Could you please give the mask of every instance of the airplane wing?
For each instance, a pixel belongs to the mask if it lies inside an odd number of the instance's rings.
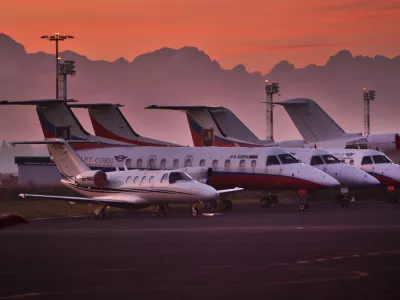
[[[236,187],[232,189],[218,190],[217,191],[218,194],[229,193],[231,193],[244,190],[243,188]]]
[[[59,200],[73,202],[90,203],[99,204],[117,207],[125,207],[138,205],[141,206],[145,205],[149,205],[149,202],[139,197],[135,197],[129,196],[129,199],[125,197],[124,199],[116,195],[116,199],[112,199],[105,197],[88,198],[84,197],[59,196],[55,195],[49,195],[27,194],[19,194],[20,197],[25,198],[29,197],[36,198],[42,198],[54,200]]]

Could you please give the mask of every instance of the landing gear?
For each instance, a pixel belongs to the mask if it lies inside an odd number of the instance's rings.
[[[271,195],[266,196],[262,196],[259,201],[259,205],[262,207],[270,207],[278,204],[278,196],[269,194]]]
[[[97,219],[104,219],[106,216],[106,206],[102,206],[104,207],[100,207],[95,210],[94,214],[94,218]]]
[[[268,196],[264,197],[262,197],[259,201],[259,205],[262,207],[271,207],[272,205],[272,201],[270,197]]]
[[[301,212],[310,210],[310,205],[306,202],[301,202],[299,206],[299,209],[297,210],[301,211]]]
[[[220,202],[219,209],[222,210],[228,210],[232,209],[233,205],[231,200],[223,200]]]
[[[351,199],[356,199],[353,197],[349,197],[351,196],[347,193],[342,193],[337,196],[337,201],[336,201],[340,206],[341,207],[348,207]]]
[[[204,208],[207,209],[215,209],[219,206],[218,205],[217,201],[213,200],[214,201],[210,201],[204,202]]]
[[[190,216],[192,217],[196,217],[200,214],[199,210],[194,203],[192,206],[191,204],[191,212]]]
[[[167,205],[161,204],[159,205],[154,205],[153,208],[153,216],[159,217],[164,216],[166,215],[167,207]]]

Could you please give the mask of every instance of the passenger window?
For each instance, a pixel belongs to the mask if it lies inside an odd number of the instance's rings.
[[[125,164],[128,169],[132,168],[131,167],[131,159],[127,159]]]
[[[143,166],[143,164],[142,159],[138,159],[137,162],[137,166],[138,168],[142,168]]]
[[[269,156],[268,155],[266,164],[267,166],[274,165],[280,165],[280,163],[277,157],[278,156]]]
[[[160,182],[162,183],[166,183],[168,180],[168,173],[165,173],[162,177]]]
[[[322,156],[313,156],[311,159],[310,165],[312,166],[317,165],[323,165],[324,163],[321,157]]]
[[[126,183],[130,183],[128,182],[131,181],[131,176],[128,176],[126,180]]]
[[[254,168],[256,167],[257,161],[256,160],[252,160],[251,163],[251,167]]]
[[[149,182],[151,185],[154,181],[154,176],[151,176],[149,179]]]
[[[205,159],[201,159],[199,165],[203,167],[204,165],[205,167]]]
[[[133,183],[135,183],[135,184],[139,182],[139,176],[136,176],[134,179]]]
[[[349,162],[349,165],[352,166],[354,165],[354,161],[352,158]]]
[[[145,183],[146,177],[147,176],[144,176],[141,181],[141,184]]]
[[[166,159],[162,159],[160,163],[160,167],[161,169],[165,169],[166,167]]]
[[[245,160],[240,160],[239,167],[243,168],[244,166],[245,168]]]
[[[373,164],[371,163],[373,163],[371,157],[369,156],[364,156],[362,160],[361,165]]]
[[[174,159],[173,163],[173,167],[176,168],[180,167],[179,166],[179,160],[178,159]]]
[[[225,167],[228,168],[230,167],[230,160],[226,160],[225,163]]]
[[[212,164],[212,168],[215,169],[217,169],[218,165],[218,160],[213,160]]]
[[[187,167],[192,167],[192,159],[191,158],[187,158],[185,161],[184,166]]]

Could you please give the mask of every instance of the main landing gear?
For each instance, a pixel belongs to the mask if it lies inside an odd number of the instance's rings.
[[[152,211],[153,216],[160,217],[165,216],[167,211],[167,205],[165,204],[157,204],[159,205],[154,205],[153,208],[153,213]]]
[[[299,208],[298,211],[302,212],[311,210],[310,209],[310,206],[307,201],[308,195],[306,190],[299,190],[298,193],[300,200]]]
[[[105,206],[101,206],[97,208],[94,213],[94,218],[97,219],[104,219],[106,217],[107,213],[106,214],[107,207]]]
[[[190,207],[191,211],[190,216],[192,217],[196,217],[200,214],[199,210],[196,206],[196,204],[192,204]]]
[[[259,205],[262,207],[270,207],[275,205],[278,204],[278,197],[275,195],[271,195],[271,194],[267,196],[262,196],[259,201]]]

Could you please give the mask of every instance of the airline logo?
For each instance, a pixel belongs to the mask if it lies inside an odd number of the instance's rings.
[[[122,162],[128,157],[123,155],[117,155],[119,156],[114,156],[115,160],[118,162]]]
[[[214,145],[214,129],[212,128],[207,129],[203,128],[202,131],[202,138],[203,146],[209,147]]]

